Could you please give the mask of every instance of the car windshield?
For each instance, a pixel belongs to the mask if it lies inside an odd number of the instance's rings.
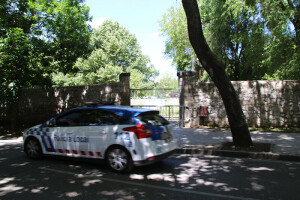
[[[147,124],[154,126],[164,126],[169,124],[169,122],[164,118],[158,114],[156,113],[158,112],[145,112],[147,113],[142,113],[136,117],[138,118],[138,119]]]

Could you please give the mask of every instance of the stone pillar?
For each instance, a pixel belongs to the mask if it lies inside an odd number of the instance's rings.
[[[122,83],[122,88],[120,90],[120,105],[124,105],[129,106],[130,104],[130,73],[121,73],[119,76],[120,83]]]
[[[195,115],[195,111],[198,112],[195,109],[195,102],[194,98],[197,79],[197,72],[193,71],[183,71],[177,73],[178,79],[179,88],[180,96],[180,121],[182,126],[190,128],[191,127],[195,127],[195,119],[197,115],[196,113]]]

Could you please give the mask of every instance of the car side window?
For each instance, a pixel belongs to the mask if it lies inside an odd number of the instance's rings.
[[[98,126],[113,125],[118,124],[118,118],[112,113],[106,111],[100,110],[88,110],[84,112],[82,118],[82,124],[84,124],[86,126]]]
[[[60,117],[56,119],[55,126],[79,126],[80,124],[81,113],[77,111],[78,112],[75,112],[69,113]]]
[[[89,109],[87,110],[82,110],[69,113],[60,117],[55,120],[54,125],[59,127],[62,126],[62,127],[69,126],[100,126],[111,125],[122,124],[123,122],[128,120],[128,119],[111,112],[102,110]]]

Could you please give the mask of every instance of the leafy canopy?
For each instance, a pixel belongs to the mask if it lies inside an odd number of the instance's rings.
[[[202,19],[202,24],[205,37],[214,54],[226,65],[226,71],[232,80],[274,79],[300,79],[299,52],[299,2],[295,1],[247,0],[249,1],[235,0],[218,1],[212,0],[198,0],[199,7]],[[186,24],[186,18],[183,13],[183,8],[180,6],[170,8],[163,18],[160,23],[162,33],[167,36],[165,54],[173,59],[173,64],[180,70],[184,70],[191,69],[193,62],[195,70],[199,69],[195,63],[195,56],[188,39]]]
[[[156,85],[156,88],[159,89],[174,89],[178,88],[178,79],[174,77],[169,74],[164,74],[163,73],[162,78],[160,78]]]
[[[48,87],[52,85],[51,78],[51,73],[61,71],[59,72],[67,73],[74,70],[73,65],[79,56],[85,56],[90,52],[89,43],[91,29],[86,21],[90,20],[89,13],[89,8],[84,5],[82,0],[0,0],[0,88],[1,92],[0,97],[0,102],[6,102],[8,107],[13,106],[15,101],[18,99],[20,89],[27,87]]]
[[[190,69],[192,59],[196,57],[191,46],[188,38],[188,34],[186,22],[186,17],[183,9],[180,5],[179,7],[173,6],[168,11],[168,12],[163,15],[163,19],[159,22],[161,27],[161,31],[163,35],[167,37],[165,44],[165,49],[164,54],[173,59],[172,66],[176,66],[178,71],[186,70]]]
[[[106,20],[99,28],[93,30],[90,44],[92,51],[90,55],[86,58],[79,58],[76,62],[73,68],[76,73],[70,73],[65,75],[62,73],[53,74],[53,80],[56,85],[75,85],[98,84],[118,81],[119,74],[123,72],[131,72],[131,88],[148,88],[154,86],[154,78],[159,74],[150,63],[150,61],[148,57],[142,54],[141,49],[137,41],[136,37],[125,28],[120,26],[118,22],[114,22],[110,20]]]

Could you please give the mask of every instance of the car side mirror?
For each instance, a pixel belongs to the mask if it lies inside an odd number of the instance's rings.
[[[46,126],[51,127],[53,127],[55,124],[55,120],[50,120],[46,122]]]

